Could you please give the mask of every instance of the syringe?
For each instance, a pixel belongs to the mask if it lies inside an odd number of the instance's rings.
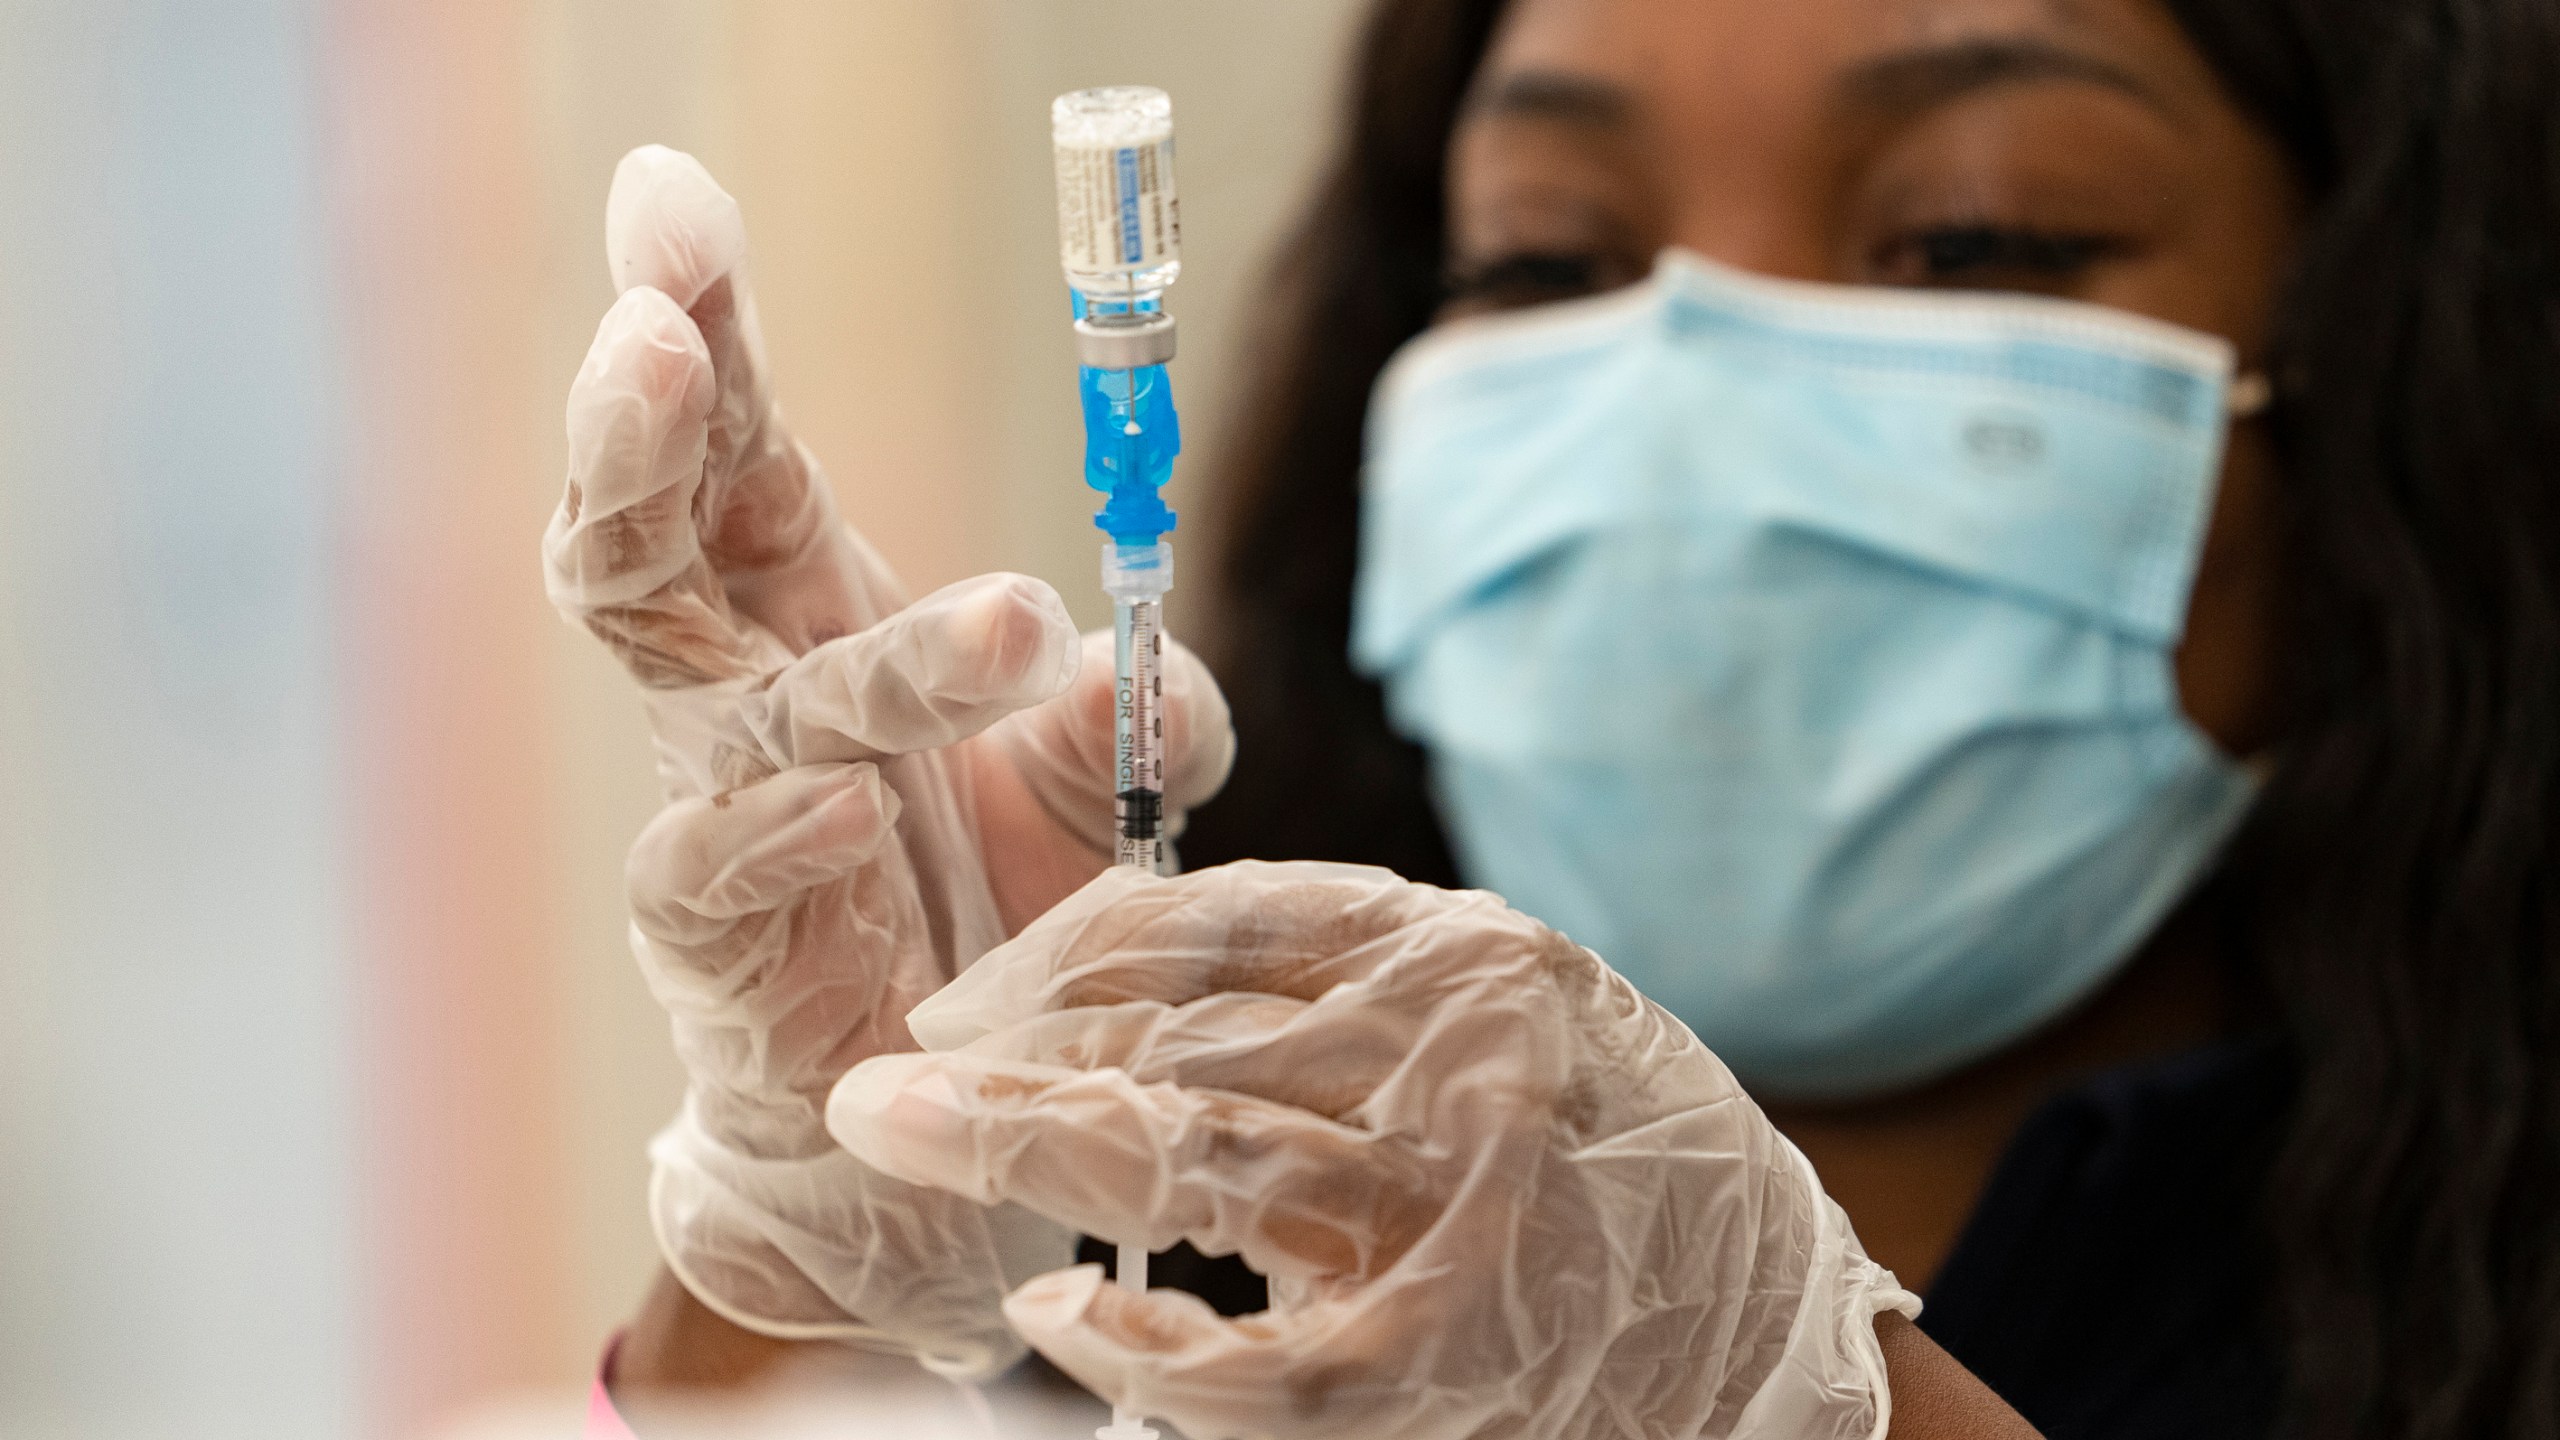
[[[1094,521],[1103,532],[1102,585],[1115,601],[1114,783],[1117,863],[1157,871],[1165,866],[1161,695],[1162,603],[1173,578],[1169,533],[1177,520],[1158,495],[1180,450],[1180,431],[1165,366],[1175,355],[1175,320],[1161,309],[1163,291],[1180,273],[1170,98],[1153,87],[1109,87],[1060,95],[1052,107],[1062,262],[1073,296],[1082,411],[1087,431],[1085,482],[1108,497]],[[1121,1286],[1144,1291],[1149,1256],[1143,1244],[1121,1244],[1115,1266]],[[1111,1425],[1097,1431],[1098,1440],[1155,1440],[1156,1432],[1128,1410],[1115,1406]]]

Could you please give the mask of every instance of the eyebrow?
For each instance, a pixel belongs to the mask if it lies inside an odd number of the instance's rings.
[[[1980,90],[2015,83],[2055,80],[2094,84],[2119,91],[2174,119],[2176,114],[2154,89],[2130,72],[2106,60],[2032,38],[1978,38],[1925,48],[1888,53],[1855,66],[1836,84],[1837,93],[1853,107],[1899,116],[1926,110]]]
[[[1552,120],[1611,130],[1624,127],[1638,104],[1632,91],[1615,83],[1586,75],[1550,70],[1525,70],[1502,76],[1469,100],[1465,108],[1469,118],[1501,116]]]

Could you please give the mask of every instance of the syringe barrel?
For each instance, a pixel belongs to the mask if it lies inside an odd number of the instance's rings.
[[[1118,598],[1115,609],[1114,781],[1115,863],[1159,872],[1165,856],[1163,789],[1162,642],[1162,600]]]
[[[1102,586],[1115,600],[1114,806],[1116,839],[1115,863],[1160,870],[1167,857],[1163,799],[1162,602],[1172,583],[1172,546],[1160,540],[1145,544],[1106,542],[1102,548]]]
[[[1180,234],[1171,103],[1164,91],[1150,87],[1119,86],[1077,91],[1057,97],[1052,108],[1061,262],[1068,284],[1094,304],[1134,306],[1156,299],[1180,271]]]

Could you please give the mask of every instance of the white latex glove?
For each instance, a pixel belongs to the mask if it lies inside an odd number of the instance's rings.
[[[1272,1281],[1269,1312],[1229,1321],[1181,1292],[1124,1293],[1081,1266],[1034,1280],[1008,1298],[1005,1314],[1032,1345],[1099,1394],[1195,1436],[1600,1437],[1882,1437],[1890,1410],[1874,1317],[1919,1303],[1870,1260],[1811,1170],[1694,1036],[1591,954],[1485,893],[1437,891],[1371,868],[1240,863],[1166,881],[1119,870],[1097,879],[909,1017],[930,1052],[866,1060],[834,1092],[830,1130],[880,1170],[984,1202],[1013,1201],[1114,1241],[1238,1253]]]
[[[605,641],[643,684],[670,806],[642,837],[630,861],[635,948],[692,1080],[682,1112],[653,1145],[652,1220],[669,1265],[706,1305],[765,1334],[860,1341],[921,1355],[940,1369],[977,1374],[1019,1354],[996,1309],[1005,1287],[1065,1259],[1072,1237],[1056,1223],[892,1181],[833,1147],[821,1124],[826,1091],[859,1058],[913,1045],[899,1018],[1010,931],[1104,866],[1111,838],[1109,636],[1079,642],[1054,591],[1020,575],[965,580],[911,605],[885,563],[842,522],[818,464],[785,430],[763,364],[737,206],[689,156],[644,146],[618,168],[607,213],[607,256],[621,291],[569,395],[570,479],[543,546],[553,602]],[[1215,793],[1233,749],[1223,699],[1194,656],[1168,644],[1164,677],[1169,817]]]

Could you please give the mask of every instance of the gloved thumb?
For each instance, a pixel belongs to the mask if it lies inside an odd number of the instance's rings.
[[[1309,1329],[1298,1314],[1272,1313],[1241,1323],[1220,1316],[1198,1297],[1179,1290],[1130,1291],[1106,1282],[1098,1265],[1080,1265],[1039,1276],[1007,1295],[1002,1308],[1007,1322],[1028,1344],[1093,1393],[1139,1414],[1169,1419],[1198,1440],[1253,1434],[1285,1436],[1366,1432],[1340,1426],[1339,1396],[1307,1391],[1307,1379],[1289,1362],[1295,1355],[1313,1359],[1320,1370],[1338,1341]],[[1337,1363],[1333,1372],[1358,1390],[1359,1366]],[[1277,1396],[1293,1396],[1302,1415],[1274,1403]]]
[[[1144,1413],[1160,1413],[1163,1399],[1149,1373],[1168,1363],[1180,1364],[1184,1351],[1214,1349],[1227,1326],[1200,1298],[1179,1290],[1129,1291],[1107,1281],[1100,1265],[1085,1264],[1051,1272],[1026,1282],[1004,1298],[1003,1311],[1007,1322],[1025,1341],[1096,1394]]]

